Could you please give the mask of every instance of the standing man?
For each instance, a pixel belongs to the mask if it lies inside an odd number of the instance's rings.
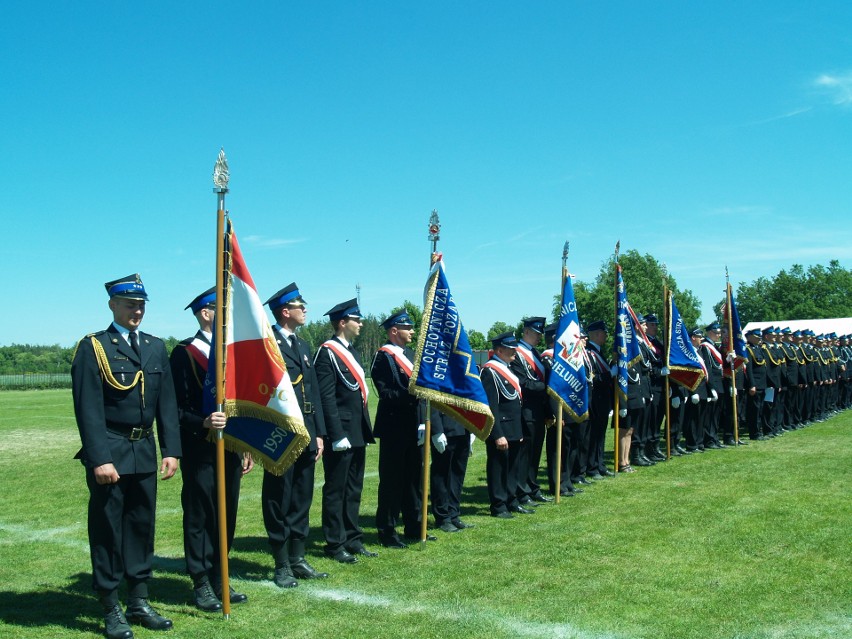
[[[500,518],[514,518],[512,513],[531,514],[536,511],[524,507],[518,500],[518,486],[523,479],[520,475],[519,454],[523,440],[522,409],[522,390],[520,382],[510,368],[511,362],[516,356],[518,341],[511,332],[505,332],[492,339],[493,357],[482,366],[480,374],[494,420],[492,431],[486,441],[486,475],[491,515]]]
[[[195,606],[204,611],[214,612],[222,609],[221,562],[219,550],[218,505],[216,486],[216,445],[206,439],[211,429],[224,429],[227,419],[225,413],[216,411],[206,414],[203,408],[203,391],[211,345],[216,299],[215,287],[194,298],[184,310],[191,309],[200,327],[195,335],[180,342],[173,350],[170,359],[179,415],[181,447],[183,455],[180,464],[183,481],[181,496],[185,558],[187,571],[193,581]],[[241,477],[253,467],[251,455],[242,456],[226,450],[225,457],[226,514],[227,548],[231,549],[235,532]],[[247,601],[247,595],[230,590],[230,603],[241,603]]]
[[[400,311],[387,318],[382,324],[387,333],[387,343],[380,348],[372,362],[371,375],[378,394],[378,404],[373,435],[380,440],[379,459],[379,480],[376,525],[380,543],[385,547],[402,549],[408,547],[399,537],[396,526],[401,511],[405,538],[412,540],[420,540],[422,492],[421,487],[422,460],[421,453],[425,435],[425,402],[409,393],[408,386],[413,367],[414,352],[407,346],[412,340],[414,324],[406,311]],[[427,539],[436,539],[428,534]]]
[[[532,507],[538,502],[550,502],[552,498],[543,496],[537,476],[545,434],[545,421],[551,417],[550,405],[545,384],[545,368],[541,357],[536,348],[541,340],[544,329],[545,317],[531,317],[523,321],[522,339],[517,344],[516,355],[509,366],[519,382],[522,390],[522,408],[523,442],[518,453],[519,480],[517,496],[521,505]]]
[[[432,438],[432,455],[430,481],[431,505],[436,527],[449,533],[476,526],[460,520],[460,509],[461,495],[470,454],[470,434],[459,421],[433,408],[431,412]]]
[[[721,327],[717,322],[713,322],[705,328],[705,337],[701,341],[698,350],[703,361],[707,372],[708,393],[707,404],[702,410],[703,433],[702,446],[707,449],[717,449],[727,447],[724,443],[720,442],[718,430],[721,412],[721,405],[719,400],[723,395],[724,391],[723,382],[723,357],[716,345],[721,338]]]
[[[606,436],[606,430],[613,407],[614,388],[610,364],[603,355],[602,350],[607,338],[607,329],[604,321],[600,320],[590,323],[586,330],[588,337],[587,350],[590,360],[594,383],[590,390],[590,432],[589,459],[586,471],[593,474],[597,473],[604,477],[613,476],[613,472],[608,469],[604,462],[604,447]]]
[[[692,344],[701,359],[705,377],[691,394],[685,408],[684,425],[684,436],[686,443],[686,450],[691,453],[704,451],[704,426],[703,415],[706,409],[705,404],[712,400],[710,385],[707,377],[709,373],[706,362],[700,348],[704,335],[701,329],[695,328],[690,333]]]
[[[368,408],[368,389],[362,365],[352,343],[360,333],[362,321],[357,299],[352,299],[337,305],[325,313],[329,318],[335,335],[320,346],[314,359],[326,430],[323,464],[325,477],[323,488],[322,525],[326,542],[325,553],[340,563],[356,563],[358,554],[367,557],[376,557],[377,553],[367,550],[363,544],[363,532],[358,523],[365,468],[365,446],[374,442]]]
[[[152,573],[153,548],[158,466],[154,427],[154,419],[162,460],[159,469],[162,480],[170,479],[176,472],[181,451],[177,406],[166,347],[160,339],[139,330],[148,297],[139,275],[135,274],[105,284],[113,319],[108,329],[85,336],[77,345],[72,364],[72,396],[82,447],[77,456],[86,468],[86,479],[89,491],[88,528],[94,587],[104,612],[107,639],[131,639],[133,634],[128,622],[154,630],[166,630],[172,628],[172,621],[159,615],[148,602],[148,582]],[[118,589],[122,578],[128,583],[128,605],[125,614],[118,602]]]
[[[292,282],[265,301],[277,322],[272,327],[302,414],[310,438],[309,443],[290,468],[280,476],[264,471],[262,491],[262,511],[274,564],[273,582],[279,587],[290,588],[298,585],[297,579],[318,579],[328,577],[328,573],[316,571],[305,559],[306,540],[309,533],[309,513],[313,498],[316,462],[323,456],[325,429],[323,409],[317,377],[312,362],[310,347],[307,342],[296,335],[296,330],[306,323],[307,308],[296,283]]]
[[[745,398],[746,404],[746,421],[750,439],[755,440],[765,440],[766,438],[762,433],[762,418],[764,397],[767,385],[766,359],[760,341],[762,331],[758,328],[754,328],[746,334],[748,356],[749,360],[745,370],[744,381],[747,394]]]
[[[650,313],[645,316],[646,334],[650,342],[649,353],[651,393],[651,398],[648,410],[647,442],[645,448],[645,455],[652,461],[666,461],[667,457],[660,449],[661,429],[666,413],[666,403],[669,399],[664,397],[665,377],[668,373],[664,360],[665,354],[664,347],[658,337],[659,320],[656,315]]]

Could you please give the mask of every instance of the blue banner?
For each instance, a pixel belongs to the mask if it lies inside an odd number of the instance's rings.
[[[621,266],[616,264],[617,275],[616,284],[616,321],[614,343],[616,351],[616,360],[617,372],[615,378],[616,388],[622,400],[627,401],[628,383],[628,369],[642,357],[639,345],[640,334],[641,328],[636,321],[635,315],[629,305],[623,280]]]
[[[584,364],[585,360],[580,342],[580,329],[571,276],[567,276],[564,284],[560,314],[553,350],[553,360],[548,383],[548,394],[562,404],[564,410],[575,422],[579,423],[588,419],[588,408],[589,404],[587,372]]]
[[[748,359],[747,343],[743,333],[735,301],[732,290],[728,284],[729,297],[730,301],[730,325],[729,329],[735,353],[734,370],[739,369]],[[726,365],[725,372],[725,376],[730,376],[730,367]]]
[[[457,420],[480,439],[484,441],[491,432],[494,419],[474,359],[466,331],[463,326],[445,274],[443,261],[439,257],[431,270],[424,294],[424,310],[415,353],[414,366],[409,384],[409,392],[416,396],[430,400],[435,408]]]
[[[666,364],[670,371],[669,378],[693,392],[705,377],[706,373],[702,360],[698,355],[691,341],[689,333],[676,306],[672,295],[669,294],[669,325],[668,346],[667,350],[668,354]]]

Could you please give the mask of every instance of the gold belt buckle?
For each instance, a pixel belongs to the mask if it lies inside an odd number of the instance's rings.
[[[303,412],[306,414],[311,414],[314,412],[312,402],[308,401],[304,401],[304,407]]]
[[[129,438],[132,441],[137,441],[141,439],[144,431],[143,427],[133,427],[131,431]]]

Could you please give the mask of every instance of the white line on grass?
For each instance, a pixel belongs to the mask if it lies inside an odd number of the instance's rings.
[[[85,528],[81,522],[71,526],[43,529],[35,529],[30,527],[2,522],[0,522],[0,530],[10,535],[10,540],[0,540],[0,543],[16,543],[37,542],[57,544],[89,552],[89,546],[87,542],[63,537],[76,534]]]
[[[494,612],[490,610],[478,610],[468,607],[460,609],[441,606],[408,603],[390,597],[373,595],[347,590],[312,587],[298,590],[300,594],[319,599],[381,609],[392,614],[405,615],[415,613],[428,615],[443,622],[455,620],[496,626],[513,636],[538,637],[553,639],[618,639],[619,636],[611,633],[599,634],[583,631],[567,623],[550,623],[530,621],[516,617],[504,618],[495,617]],[[268,587],[277,591],[281,589],[267,581]]]

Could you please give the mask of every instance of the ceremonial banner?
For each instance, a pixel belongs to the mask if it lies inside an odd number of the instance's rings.
[[[588,384],[582,349],[579,344],[580,340],[580,329],[572,282],[569,275],[565,279],[559,320],[554,343],[551,374],[548,383],[548,394],[561,403],[565,412],[578,424],[588,418],[589,399],[588,394]]]
[[[616,359],[617,373],[615,377],[616,389],[621,399],[627,402],[628,382],[628,369],[642,358],[638,340],[645,338],[638,321],[628,302],[620,265],[616,263],[617,275],[616,295],[617,315],[614,342],[616,350]]]
[[[488,404],[487,397],[473,359],[473,354],[445,275],[443,261],[439,258],[432,268],[425,288],[423,320],[419,333],[412,373],[409,384],[409,393],[430,400],[434,407],[458,421],[483,442],[491,432],[494,419]]]
[[[744,336],[739,318],[735,301],[730,284],[727,285],[728,292],[729,308],[727,304],[723,305],[722,312],[726,320],[730,319],[728,328],[731,338],[735,355],[733,370],[739,370],[748,359],[747,343]],[[723,374],[727,377],[731,378],[731,369],[730,365],[725,365]]]
[[[252,279],[243,259],[236,237],[229,222],[226,237],[225,327],[225,394],[224,411],[228,417],[224,433],[225,447],[236,452],[248,452],[271,473],[281,476],[296,459],[310,441],[286,367]],[[205,385],[205,408],[209,413],[215,406],[215,349],[211,349],[210,364]]]
[[[669,369],[669,378],[693,392],[705,377],[706,373],[703,363],[692,344],[690,337],[674,301],[673,297],[670,293],[668,300],[669,308],[669,333],[667,337],[669,346],[667,350],[668,354],[666,365]]]

